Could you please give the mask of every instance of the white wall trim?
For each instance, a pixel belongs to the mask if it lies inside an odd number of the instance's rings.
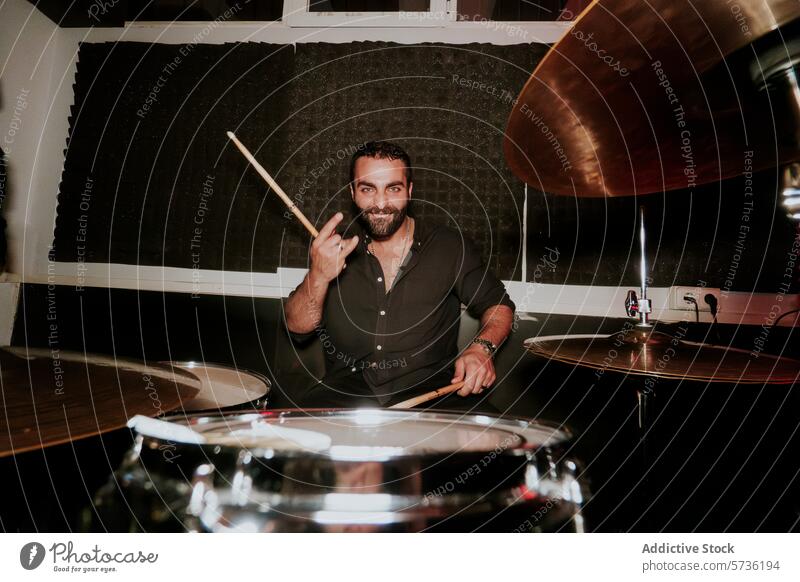
[[[616,318],[625,317],[624,304],[629,287],[562,285],[527,283],[509,281],[504,283],[519,312],[563,314]],[[719,323],[751,325],[769,325],[783,313],[800,307],[800,295],[782,295],[774,293],[727,292],[720,295],[718,319]],[[666,322],[695,321],[695,311],[672,309],[669,303],[673,287],[648,287],[648,296],[652,303],[652,319]],[[700,311],[700,321],[709,323],[713,320],[709,312]],[[791,327],[794,323],[794,318],[788,315],[778,325]]]
[[[122,41],[155,42],[170,44],[196,43],[215,44],[238,42],[265,42],[281,44],[312,42],[346,43],[365,41],[381,41],[409,44],[436,42],[451,44],[486,43],[501,45],[533,43],[554,44],[572,27],[573,22],[450,22],[443,26],[368,26],[352,27],[343,25],[323,26],[290,26],[283,22],[212,22],[143,22],[129,23],[120,28],[60,29],[80,37],[86,37],[86,42],[107,42]]]
[[[308,270],[296,268],[280,268],[274,273],[256,273],[116,264],[80,263],[51,263],[46,276],[27,277],[25,282],[32,283],[72,286],[80,288],[93,287],[209,295],[242,296],[256,298],[285,298],[302,280]],[[505,286],[520,313],[570,314],[612,318],[625,318],[623,305],[629,287],[565,285],[504,281]],[[774,319],[782,313],[800,307],[800,295],[782,295],[771,293],[730,292],[721,294],[718,319],[719,323],[758,325],[770,325]],[[647,290],[653,303],[653,318],[665,322],[694,321],[694,311],[675,310],[670,308],[670,288],[652,287]],[[790,327],[794,324],[794,317],[786,317],[778,325]],[[710,314],[701,312],[701,322],[711,322]]]

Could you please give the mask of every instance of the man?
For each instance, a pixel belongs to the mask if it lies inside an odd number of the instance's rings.
[[[456,382],[465,381],[457,395],[468,398],[449,397],[437,405],[447,408],[470,408],[485,398],[478,396],[496,380],[492,356],[510,332],[515,308],[500,281],[483,267],[477,252],[458,230],[430,225],[407,214],[413,190],[411,161],[405,150],[390,142],[372,142],[357,150],[350,163],[350,190],[360,226],[359,233],[347,239],[335,231],[344,216],[338,212],[321,229],[310,250],[310,272],[285,302],[285,317],[288,330],[296,342],[319,336],[326,354],[326,376],[297,404],[304,407],[386,406]],[[457,341],[461,303],[481,321],[480,333],[462,353],[458,354]]]

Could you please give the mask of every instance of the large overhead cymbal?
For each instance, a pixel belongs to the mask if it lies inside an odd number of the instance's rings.
[[[509,118],[504,145],[506,160],[516,175],[539,190],[558,194],[594,197],[631,195],[687,188],[741,174],[747,169],[756,170],[800,158],[797,148],[776,143],[776,133],[787,120],[765,106],[748,69],[754,51],[742,48],[800,17],[800,3],[796,0],[750,0],[746,2],[671,0],[596,0],[579,16],[568,33],[546,54],[524,87]],[[745,152],[756,150],[747,162]]]
[[[0,457],[76,440],[124,427],[129,419],[138,414],[152,417],[178,408],[183,400],[188,401],[200,393],[200,381],[191,373],[161,365],[147,365],[143,363],[86,354],[23,348],[0,348],[0,391],[3,413],[0,417]]]
[[[663,334],[653,333],[653,340],[641,344],[630,342],[625,334],[621,332],[614,335],[581,335],[547,336],[532,338],[525,342],[525,346],[531,353],[556,361],[606,371],[668,379],[741,384],[791,384],[800,379],[800,361],[789,358],[781,358],[761,353],[756,357],[747,351],[734,348],[677,340]]]

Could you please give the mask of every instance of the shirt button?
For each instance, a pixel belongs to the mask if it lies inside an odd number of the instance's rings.
[[[378,282],[382,282],[383,280],[383,278],[382,277],[378,277],[377,280]]]
[[[385,310],[381,310],[380,313],[381,316],[384,316],[386,314]]]
[[[382,346],[381,345],[377,345],[377,350],[382,350]]]

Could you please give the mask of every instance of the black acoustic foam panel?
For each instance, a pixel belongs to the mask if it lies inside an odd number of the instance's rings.
[[[69,145],[60,195],[53,256],[58,260],[273,272],[278,266],[305,267],[309,237],[294,219],[287,219],[282,205],[224,136],[233,129],[314,223],[323,223],[338,209],[351,211],[348,178],[349,158],[357,144],[374,139],[394,140],[409,150],[415,167],[413,212],[421,218],[450,223],[475,240],[488,262],[504,279],[520,275],[523,185],[506,169],[501,150],[504,126],[515,95],[544,51],[544,46],[438,45],[398,45],[386,43],[306,44],[285,47],[266,44],[197,45],[184,57],[180,45],[120,43],[81,45]]]
[[[58,261],[104,262],[239,271],[274,272],[278,266],[306,267],[309,237],[226,138],[225,131],[233,130],[317,226],[341,209],[352,220],[347,174],[351,151],[365,140],[389,139],[409,150],[415,169],[413,213],[423,219],[450,223],[475,241],[488,264],[504,279],[521,278],[524,185],[507,170],[502,154],[503,130],[514,99],[547,49],[546,45],[457,45],[360,42],[343,44],[302,43],[295,46],[258,43],[171,45],[135,43],[83,44],[80,50],[69,141],[60,193],[53,256]],[[558,197],[528,189],[527,278],[528,282],[634,286],[638,281],[637,210],[646,206],[652,283],[657,286],[706,284],[731,290],[776,289],[794,232],[776,202],[774,175],[756,175],[748,235],[742,239],[743,178],[695,189],[636,198],[597,200]]]
[[[281,232],[265,228],[257,239],[254,235],[261,220],[272,220],[283,212],[273,196],[265,197],[261,179],[247,168],[246,161],[229,147],[225,132],[246,123],[264,137],[273,133],[283,117],[288,95],[279,89],[291,75],[292,47],[261,44],[212,45],[154,45],[139,43],[82,44],[80,51],[70,135],[59,201],[54,250],[57,261],[78,260],[83,243],[84,261],[215,269],[275,271]],[[277,149],[257,152],[268,168],[280,161],[272,157]]]

